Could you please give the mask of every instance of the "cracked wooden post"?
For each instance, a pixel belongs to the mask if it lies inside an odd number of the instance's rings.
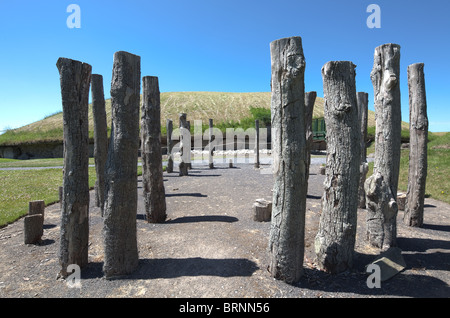
[[[360,134],[357,105],[356,101],[355,66],[351,61],[332,61],[325,64],[322,69],[325,102],[324,109],[324,115],[327,132],[326,140],[327,144],[326,174],[324,184],[324,193],[322,199],[322,209],[318,232],[315,239],[315,250],[318,265],[321,269],[331,273],[338,273],[351,268],[353,264],[353,255],[356,238],[357,220],[359,169],[360,159]]]
[[[423,223],[425,194],[427,173],[427,153],[428,127],[427,106],[425,84],[424,67],[424,63],[418,63],[407,66],[409,92],[410,116],[410,140],[409,169],[408,186],[403,220],[406,225],[416,227],[422,227]]]
[[[254,168],[259,168],[260,166],[259,146],[260,141],[259,124],[259,120],[255,120],[255,139],[254,158]]]
[[[395,44],[385,44],[375,48],[373,69],[371,73],[371,78],[374,88],[374,102],[376,117],[375,155],[373,175],[368,178],[365,183],[367,218],[367,239],[370,245],[380,248],[388,248],[396,245],[397,228],[396,221],[398,211],[397,198],[397,191],[399,174],[401,139],[401,111],[400,88],[400,46]]]
[[[167,152],[168,160],[166,168],[166,172],[168,173],[172,173],[173,171],[173,163],[174,165],[173,158],[173,142],[172,138],[173,128],[173,124],[172,120],[168,119],[167,119],[166,123],[167,137]]]
[[[213,119],[209,119],[209,147],[208,154],[209,168],[212,169],[214,168],[213,154],[214,150],[213,143],[213,135],[214,137],[213,128]]]
[[[361,131],[361,143],[360,141],[361,150],[360,176],[358,194],[359,192],[359,202],[358,204],[359,208],[364,209],[366,208],[366,199],[364,187],[364,182],[365,182],[369,167],[367,161],[367,135],[368,113],[368,93],[362,92],[357,92],[356,99],[357,97],[358,112]]]
[[[61,269],[58,276],[64,278],[68,276],[67,267],[73,263],[83,268],[88,262],[89,224],[89,179],[88,175],[89,155],[88,147],[89,141],[88,112],[89,93],[92,67],[88,64],[65,58],[59,58],[56,64],[60,75],[64,130],[64,156],[63,189],[60,234],[60,244],[58,256]]]
[[[187,167],[189,170],[192,169],[191,156],[191,144],[192,146],[191,132],[190,134],[191,128],[190,121],[186,121],[186,131],[190,133],[189,134],[188,138],[185,139],[185,142],[186,148],[188,152],[186,155],[186,160],[187,158],[186,164],[187,162]]]
[[[103,81],[102,75],[96,74],[92,74],[91,81],[92,105],[94,128],[94,156],[96,173],[97,179],[95,185],[95,205],[101,208],[101,216],[103,216],[104,204],[105,180],[105,167],[108,149],[107,128],[107,122],[105,104]]]
[[[275,40],[270,44],[271,60],[271,77],[272,97],[271,97],[273,161],[274,178],[272,214],[269,243],[270,259],[269,271],[274,278],[290,283],[298,282],[303,273],[306,197],[307,193],[306,146],[304,120],[305,102],[304,89],[304,81],[305,59],[303,53],[301,36]]]
[[[147,218],[148,223],[161,223],[165,221],[166,217],[166,209],[165,190],[163,180],[162,157],[160,135],[161,137],[160,95],[158,77],[147,76],[143,78],[143,99],[141,111],[142,169],[143,168],[142,180],[144,201]]]
[[[137,205],[137,172],[139,141],[140,76],[140,56],[121,51],[114,54],[114,59],[111,86],[112,127],[106,165],[105,182],[106,186],[103,233],[104,239],[104,260],[103,271],[106,278],[130,274],[138,266],[138,256],[136,227]]]
[[[188,174],[188,161],[187,157],[190,153],[190,149],[188,149],[188,144],[190,144],[187,139],[190,138],[190,133],[188,133],[187,128],[186,114],[184,113],[180,113],[179,116],[179,124],[180,144],[179,142],[180,148],[180,154],[179,175],[182,176],[187,176]]]
[[[313,114],[315,101],[318,94],[314,91],[310,92],[306,92],[305,95],[305,118],[304,116],[305,122],[306,139],[307,159],[307,174],[309,178],[309,173],[311,158],[311,151],[313,144],[312,122],[312,118]]]

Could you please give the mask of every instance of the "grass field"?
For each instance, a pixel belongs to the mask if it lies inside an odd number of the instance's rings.
[[[271,92],[243,93],[205,92],[166,92],[161,94],[161,121],[162,133],[165,134],[165,125],[167,119],[173,120],[174,128],[178,127],[178,114],[183,112],[187,114],[188,121],[201,120],[205,128],[208,124],[208,120],[212,118],[215,126],[222,130],[226,127],[235,128],[247,121],[252,119],[251,108],[261,108],[270,110]],[[0,145],[18,145],[24,143],[34,143],[43,141],[52,142],[61,142],[63,138],[63,118],[62,111],[48,116],[41,120],[17,129],[9,130],[0,136]],[[323,117],[324,99],[317,96],[314,108],[313,117],[316,118]],[[111,99],[105,101],[108,126],[110,126],[111,108]],[[93,120],[92,107],[90,104],[89,109],[89,115],[90,137],[93,138]],[[368,117],[369,128],[375,125],[375,113],[369,110]],[[403,128],[408,129],[407,124],[403,122]],[[193,127],[193,121],[190,126]]]
[[[62,186],[62,169],[41,169],[39,170],[16,170],[0,171],[0,178],[2,185],[0,188],[0,227],[15,221],[28,213],[28,205],[29,201],[40,200],[44,200],[46,205],[49,205],[59,201],[59,187]],[[21,160],[0,159],[0,166],[14,164],[14,167],[30,167],[30,162],[39,167],[59,166],[63,159],[38,159],[25,161]],[[91,189],[95,186],[96,176],[95,167],[89,167],[89,186]],[[138,166],[138,175],[142,175],[142,167]]]
[[[442,134],[431,134],[429,135],[428,152],[428,164],[426,190],[426,196],[445,202],[450,204],[450,180],[448,177],[450,174],[450,133]],[[401,151],[400,170],[398,190],[406,193],[408,184],[409,162],[409,150],[406,149]],[[373,163],[370,163],[368,177],[373,173]],[[374,150],[374,145],[372,144],[368,153],[373,152]]]

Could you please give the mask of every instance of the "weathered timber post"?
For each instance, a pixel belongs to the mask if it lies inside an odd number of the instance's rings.
[[[359,195],[359,199],[358,207],[364,209],[366,208],[366,199],[364,187],[364,183],[368,172],[367,153],[367,135],[368,113],[368,93],[362,92],[357,92],[356,96],[361,133],[360,143],[361,149],[360,174],[359,187],[358,191]]]
[[[61,215],[60,246],[58,255],[61,268],[58,276],[64,278],[68,276],[67,267],[73,263],[83,268],[88,262],[89,224],[89,191],[88,172],[89,158],[88,145],[89,141],[88,110],[89,93],[92,67],[88,64],[65,58],[59,58],[56,64],[60,75],[64,130],[64,161],[63,184],[63,194]]]
[[[273,159],[274,181],[273,194],[272,217],[269,242],[270,262],[269,269],[272,277],[290,283],[298,282],[303,273],[304,243],[304,235],[307,187],[306,152],[304,118],[304,79],[305,61],[303,53],[301,37],[292,37],[274,41],[270,43],[271,59],[271,82],[272,92],[271,103]]]
[[[400,46],[395,44],[385,44],[375,49],[373,69],[371,73],[371,77],[374,88],[374,102],[376,117],[375,155],[373,175],[368,178],[365,183],[367,218],[367,239],[372,246],[380,248],[388,248],[396,245],[397,230],[396,219],[398,211],[398,206],[396,202],[399,172],[401,140],[401,111],[400,88]]]
[[[307,175],[309,178],[309,173],[311,158],[311,151],[313,144],[312,121],[314,106],[317,95],[318,94],[314,91],[310,92],[305,92],[305,116],[304,118],[305,122],[306,140],[307,162]]]
[[[259,120],[255,120],[255,141],[254,156],[254,160],[255,160],[254,164],[254,168],[259,168],[260,166],[259,145],[260,140],[259,125]]]
[[[29,208],[28,215],[24,219],[24,244],[35,244],[40,242],[43,234],[43,228],[45,208],[45,202],[41,200],[36,201],[29,201]]]
[[[102,75],[96,74],[92,74],[91,81],[92,105],[94,128],[94,156],[97,179],[95,185],[95,205],[101,208],[101,214],[103,217],[104,204],[105,180],[105,167],[108,149],[107,128],[107,123],[104,94],[103,81]]]
[[[187,128],[186,114],[184,113],[180,113],[179,116],[180,144],[179,142],[180,147],[180,151],[181,157],[180,155],[179,174],[181,176],[187,176],[188,174],[188,161],[187,157],[188,157],[190,153],[190,149],[188,149],[188,144],[191,144],[187,142],[190,137],[190,133],[188,133]]]
[[[187,161],[186,161],[188,170],[189,169],[192,169],[191,156],[191,147],[192,143],[190,131],[191,131],[190,121],[186,121],[186,129],[188,133],[189,131],[189,136],[186,140],[185,138],[185,145],[186,145],[185,149],[188,149],[188,154],[187,152],[186,157]]]
[[[168,160],[166,168],[166,172],[168,173],[172,173],[173,171],[173,145],[172,137],[173,129],[173,124],[172,120],[168,119],[167,119],[166,123],[167,137],[167,150]]]
[[[319,267],[324,270],[331,273],[339,273],[352,267],[357,225],[358,190],[360,155],[360,134],[357,105],[356,101],[355,66],[351,61],[332,61],[325,64],[322,69],[325,102],[324,109],[324,115],[327,132],[326,140],[327,144],[326,174],[324,184],[324,193],[322,199],[322,209],[318,232],[315,239],[315,250]]]
[[[209,119],[209,147],[208,154],[209,168],[212,169],[214,168],[214,164],[213,157],[214,147],[212,146],[213,142],[213,119]]]
[[[410,115],[410,142],[409,165],[409,173],[404,216],[403,220],[406,225],[416,227],[420,227],[423,225],[424,205],[427,171],[427,150],[428,128],[427,106],[425,84],[424,67],[424,63],[417,63],[408,66],[407,72],[408,76]]]
[[[105,176],[106,189],[105,193],[104,224],[103,231],[105,252],[103,270],[106,278],[128,274],[132,272],[138,265],[137,235],[136,230],[137,202],[137,170],[139,143],[139,117],[140,95],[140,57],[126,52],[121,51],[114,54],[114,59],[111,88],[112,127],[109,145]]]
[[[162,157],[160,135],[161,137],[160,108],[160,95],[158,77],[147,76],[143,78],[143,101],[141,111],[141,119],[142,161],[143,173],[142,177],[144,202],[146,211],[147,219],[148,223],[161,223],[165,221],[166,217],[166,209],[165,190],[163,181]]]

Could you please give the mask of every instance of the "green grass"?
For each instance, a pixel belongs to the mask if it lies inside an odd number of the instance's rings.
[[[426,196],[445,202],[450,204],[450,180],[448,177],[450,174],[450,133],[446,133],[445,135],[429,133],[428,153],[427,160],[428,160],[428,164],[426,190]],[[403,192],[407,191],[409,167],[409,150],[406,149],[401,152],[399,181],[398,189]],[[370,163],[368,177],[373,173],[373,163]]]
[[[36,159],[24,160],[12,159],[8,159],[0,158],[0,168],[11,168],[34,167],[56,167],[63,166],[63,158],[56,158]],[[92,165],[96,164],[94,158],[89,158],[89,164]]]
[[[0,179],[2,183],[0,190],[0,228],[15,221],[28,213],[28,205],[30,201],[39,200],[44,200],[47,206],[59,201],[59,188],[62,184],[62,169],[44,169],[40,170],[22,170],[0,171]],[[89,167],[89,187],[93,189],[96,179],[95,167]],[[142,167],[138,166],[138,175],[142,175]]]

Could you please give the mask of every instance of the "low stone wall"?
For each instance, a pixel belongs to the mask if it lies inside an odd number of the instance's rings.
[[[27,144],[8,146],[0,146],[0,158],[17,159],[21,159],[25,160],[29,159],[48,158],[63,158],[63,143],[59,142],[60,143],[43,143]],[[89,148],[89,154],[92,158],[93,155],[94,145],[90,143]]]

